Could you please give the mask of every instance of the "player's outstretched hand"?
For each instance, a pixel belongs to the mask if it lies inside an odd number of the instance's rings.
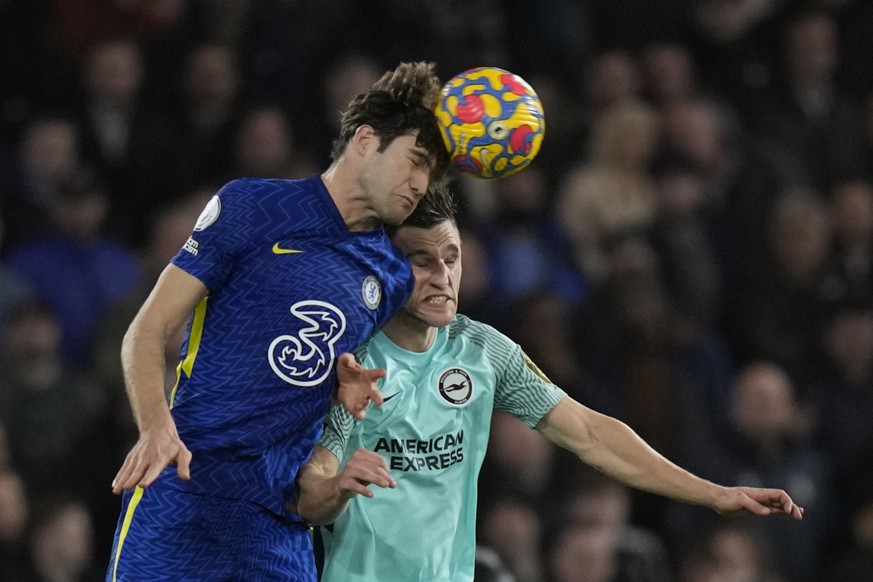
[[[363,420],[366,415],[366,409],[371,401],[380,406],[384,403],[375,381],[386,376],[386,369],[368,369],[359,364],[355,359],[353,354],[345,353],[339,356],[337,364],[337,378],[338,382],[337,399],[349,412],[359,420]]]
[[[385,488],[394,488],[397,484],[391,476],[385,459],[377,453],[364,449],[357,449],[350,458],[342,472],[337,475],[337,484],[343,497],[349,498],[357,494],[372,498],[375,494],[368,486],[372,484]]]
[[[128,454],[122,466],[112,481],[112,493],[119,494],[136,486],[148,487],[172,461],[176,463],[178,477],[184,480],[190,479],[190,463],[192,455],[178,435],[175,425],[141,432],[139,439]]]
[[[714,510],[723,515],[732,515],[745,512],[763,516],[784,514],[799,520],[803,517],[804,509],[796,504],[785,491],[777,489],[768,489],[748,487],[729,487],[724,489],[724,493],[717,498]]]

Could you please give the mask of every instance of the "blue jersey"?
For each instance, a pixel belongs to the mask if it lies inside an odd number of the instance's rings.
[[[209,294],[195,309],[182,350],[177,382],[169,402],[181,438],[192,452],[191,481],[176,481],[179,488],[192,492],[248,499],[281,513],[285,501],[295,501],[295,474],[308,457],[316,441],[335,386],[335,358],[343,352],[354,351],[404,303],[412,289],[411,269],[402,254],[392,245],[381,228],[365,232],[350,232],[318,175],[306,180],[239,179],[226,184],[205,208],[188,240],[172,262],[204,283]]]

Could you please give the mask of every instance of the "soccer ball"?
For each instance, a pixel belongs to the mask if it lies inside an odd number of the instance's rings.
[[[542,104],[532,87],[519,76],[505,70],[493,67],[480,67],[465,71],[453,77],[443,86],[435,108],[435,112],[443,139],[454,167],[460,171],[481,178],[500,178],[508,176],[526,167],[539,152],[545,132],[545,122]]]

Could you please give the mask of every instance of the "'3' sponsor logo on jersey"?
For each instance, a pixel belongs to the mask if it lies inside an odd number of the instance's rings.
[[[342,336],[346,327],[345,315],[336,307],[326,302],[314,300],[306,300],[294,304],[289,312],[303,323],[294,335],[284,335],[274,338],[268,349],[268,360],[273,371],[288,384],[305,387],[319,385],[332,370],[336,356],[335,344]]]

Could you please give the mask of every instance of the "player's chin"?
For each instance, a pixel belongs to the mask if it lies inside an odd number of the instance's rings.
[[[443,304],[424,304],[419,312],[419,316],[429,325],[435,327],[442,327],[449,324],[454,318],[457,310],[453,302]]]
[[[409,217],[416,208],[418,200],[404,197],[403,196],[399,204],[384,216],[382,218],[385,223],[397,226],[399,225]]]

